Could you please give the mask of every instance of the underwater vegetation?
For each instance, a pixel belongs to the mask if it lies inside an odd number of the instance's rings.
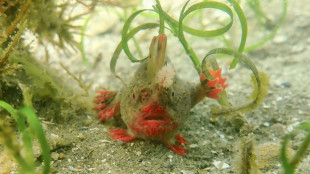
[[[202,76],[204,83],[215,80],[212,73],[221,69],[217,60],[223,55],[231,56],[230,70],[242,64],[252,71],[252,78],[253,90],[248,102],[235,106],[231,104],[225,90],[220,91],[218,101],[219,105],[213,107],[210,114],[215,121],[220,117],[232,118],[241,116],[242,124],[247,124],[245,118],[241,113],[250,111],[258,107],[268,90],[268,79],[267,75],[259,71],[251,59],[245,53],[261,46],[273,38],[283,23],[286,15],[287,1],[283,0],[283,12],[278,23],[274,24],[263,11],[259,0],[249,0],[244,2],[250,6],[261,25],[272,30],[263,39],[247,47],[246,42],[248,36],[247,19],[240,5],[243,1],[227,0],[230,5],[216,1],[203,1],[192,4],[188,0],[184,5],[178,17],[175,18],[162,8],[159,0],[155,2],[153,9],[136,10],[135,5],[140,4],[140,0],[132,4],[128,1],[93,1],[89,4],[79,0],[73,3],[84,5],[87,9],[85,12],[68,18],[68,9],[75,5],[67,1],[58,5],[58,1],[48,0],[0,0],[0,109],[0,141],[14,158],[18,164],[20,173],[50,173],[50,148],[43,129],[40,123],[41,118],[57,123],[69,119],[77,112],[86,112],[92,108],[92,97],[89,93],[91,84],[85,85],[67,69],[63,66],[69,77],[73,79],[79,83],[79,89],[73,89],[60,78],[57,73],[42,61],[36,59],[29,50],[29,45],[25,44],[22,37],[26,30],[35,34],[40,45],[44,46],[51,44],[57,49],[68,53],[68,47],[81,51],[84,64],[89,63],[85,55],[83,41],[87,27],[87,21],[92,17],[82,18],[91,14],[96,6],[107,5],[125,8],[132,8],[133,14],[123,16],[124,26],[121,35],[121,40],[112,57],[110,65],[111,71],[120,78],[115,69],[122,50],[132,62],[142,63],[148,60],[148,56],[135,57],[130,48],[128,42],[135,39],[135,35],[142,30],[158,28],[158,35],[170,33],[178,39],[192,62],[197,72],[197,76]],[[286,149],[290,138],[294,133],[289,134],[282,142],[281,155],[281,160],[284,171],[288,174],[294,172],[305,155],[310,143],[310,133],[309,123],[305,123],[296,129],[306,131],[307,135],[294,156],[287,155]],[[205,30],[193,28],[187,23],[191,18],[193,14],[201,15],[201,9],[215,9],[221,11],[228,17],[226,22],[217,29]],[[249,135],[244,135],[240,146],[242,157],[238,169],[242,173],[251,173],[255,170],[255,155],[253,151],[255,143]],[[217,38],[223,42],[226,47],[208,50],[204,57],[199,57],[187,39],[188,35],[204,38]],[[238,47],[234,48],[230,40],[226,38],[225,33],[231,30],[235,17],[240,24],[242,32]],[[39,141],[42,153],[43,169],[37,170],[38,158],[34,156],[32,149],[34,138]],[[139,25],[133,28],[132,25],[139,14],[154,21]],[[85,19],[84,26],[75,26],[72,22],[78,19]],[[46,62],[53,58],[46,49]],[[158,17],[144,15],[145,11],[152,13]],[[80,35],[81,41],[76,41],[74,34]],[[137,51],[140,45],[135,44]]]
[[[290,174],[295,173],[296,168],[297,170],[298,165],[305,156],[310,145],[310,124],[309,122],[305,122],[301,124],[294,130],[294,131],[285,137],[282,143],[280,158],[282,165],[284,169],[285,174]],[[289,140],[297,131],[305,131],[306,133],[306,135],[302,142],[294,155],[290,157],[287,153],[287,148]]]
[[[63,95],[69,95],[67,91],[60,84],[59,77],[53,76],[48,66],[34,58],[30,52],[28,47],[20,36],[27,30],[36,34],[39,43],[43,45],[47,42],[63,50],[66,49],[64,45],[69,45],[73,47],[77,47],[77,42],[73,39],[72,30],[76,29],[70,23],[73,18],[65,19],[64,15],[67,5],[63,4],[58,5],[53,1],[29,1],[5,1],[2,3],[1,18],[1,23],[2,29],[0,38],[0,52],[1,58],[0,62],[1,88],[0,93],[3,99],[17,108],[22,107],[26,90],[29,95],[29,101],[24,101],[28,104],[38,109],[39,113],[50,113],[49,119],[59,121],[61,107],[60,103],[67,99]],[[50,106],[48,107],[41,107],[41,104]]]
[[[35,173],[36,169],[36,163],[34,160],[34,155],[32,147],[33,147],[33,142],[34,138],[37,138],[40,144],[43,158],[44,165],[42,173],[49,173],[50,169],[50,160],[51,162],[50,150],[44,131],[37,116],[34,112],[32,108],[28,107],[23,107],[17,111],[13,108],[7,103],[0,100],[0,106],[10,113],[14,119],[16,123],[22,139],[22,143],[19,142],[13,131],[11,127],[6,124],[9,124],[0,119],[0,142],[5,145],[8,150],[13,156],[16,160],[20,166],[19,173]],[[26,126],[25,117],[29,125],[30,126]],[[24,149],[25,153],[21,153]]]
[[[52,44],[53,46],[65,51],[67,45],[74,47],[78,47],[77,43],[73,38],[72,32],[77,28],[71,24],[71,21],[85,14],[82,14],[72,18],[65,18],[64,13],[69,6],[67,4],[56,4],[56,1],[26,0],[19,0],[13,1],[9,0],[0,1],[0,23],[1,27],[0,36],[0,114],[0,135],[1,143],[6,147],[8,154],[12,155],[18,164],[20,173],[50,173],[50,148],[45,135],[44,131],[38,118],[40,117],[52,121],[57,122],[68,119],[74,111],[80,110],[73,105],[80,105],[82,111],[89,106],[82,107],[76,100],[77,93],[72,93],[73,90],[65,87],[58,76],[54,76],[55,73],[47,66],[35,59],[29,50],[29,46],[24,44],[22,36],[26,31],[33,32],[37,37],[38,42],[43,46],[47,43]],[[37,140],[41,148],[41,155],[35,156],[32,149],[35,140]],[[44,166],[42,170],[38,170],[38,158],[42,159]],[[84,91],[78,95],[84,95]]]

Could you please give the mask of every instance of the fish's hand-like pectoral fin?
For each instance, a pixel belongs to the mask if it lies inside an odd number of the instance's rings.
[[[175,137],[175,142],[174,144],[166,143],[165,144],[167,147],[175,153],[181,156],[183,156],[189,151],[184,147],[180,145],[187,145],[188,143],[187,139],[186,141],[182,134],[176,134]]]
[[[128,134],[126,129],[111,129],[109,130],[110,134],[107,135],[113,138],[113,140],[118,140],[122,142],[129,142],[134,140],[138,137],[132,136]]]
[[[98,95],[99,94],[95,100],[95,101],[98,105],[93,108],[94,109],[99,111],[97,115],[98,118],[99,116],[100,121],[103,121],[111,118],[119,113],[120,102],[115,91],[105,90],[97,91]]]

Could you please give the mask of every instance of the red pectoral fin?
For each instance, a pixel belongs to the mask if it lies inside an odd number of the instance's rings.
[[[111,133],[107,135],[113,138],[113,140],[119,140],[123,142],[129,142],[137,138],[134,136],[129,135],[127,134],[127,130],[125,129],[113,129],[108,131]]]
[[[209,68],[209,73],[212,75],[213,79],[214,80],[210,80],[206,79],[206,78],[202,72],[200,75],[200,80],[202,83],[206,81],[205,85],[202,87],[204,88],[206,92],[206,96],[214,99],[218,99],[219,97],[219,95],[218,94],[224,90],[228,85],[229,84],[225,84],[226,78],[223,78],[221,74],[221,69],[217,70],[218,71],[214,71],[210,69]]]
[[[181,156],[184,156],[188,151],[185,147],[179,146],[182,145],[187,145],[188,143],[188,141],[184,138],[182,134],[176,134],[175,137],[176,139],[175,144],[173,144],[165,143],[166,146],[175,153]]]
[[[103,121],[109,119],[114,116],[117,112],[119,108],[120,104],[119,102],[115,101],[116,92],[107,90],[103,90],[101,91],[97,91],[98,95],[99,94],[95,100],[96,104],[97,103],[99,104],[92,109],[94,109],[99,111],[97,115],[100,119],[100,121]]]
[[[166,144],[167,147],[175,153],[181,156],[183,156],[189,151],[187,149],[181,146],[176,145],[172,145]]]
[[[100,119],[98,120],[103,121],[109,119],[115,115],[119,108],[120,104],[121,103],[117,103],[115,104],[111,104],[104,109],[100,111],[97,115],[97,117],[100,117]]]
[[[180,144],[188,145],[189,144],[187,140],[186,140],[182,134],[176,134],[176,137],[175,135],[177,143]]]

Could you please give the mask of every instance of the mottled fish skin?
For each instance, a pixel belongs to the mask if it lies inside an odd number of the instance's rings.
[[[215,99],[219,97],[218,93],[224,90],[227,86],[225,83],[226,79],[221,77],[221,69],[215,71],[209,70],[214,80],[208,80],[201,72],[200,77],[200,84],[191,84],[179,78],[169,60],[165,58],[167,40],[166,35],[162,34],[153,38],[150,47],[150,53],[148,61],[141,64],[130,83],[126,85],[118,92],[107,90],[98,91],[99,95],[95,101],[99,104],[93,108],[99,111],[98,116],[102,122],[113,117],[121,121],[126,125],[126,129],[115,129],[109,130],[109,136],[116,140],[124,142],[128,142],[138,138],[143,139],[155,140],[163,142],[168,148],[177,154],[182,156],[187,153],[187,149],[182,146],[188,144],[183,135],[176,132],[184,123],[190,115],[190,109],[193,107],[206,96]]]
[[[179,127],[183,125],[189,115],[190,110],[192,107],[192,102],[197,94],[196,90],[196,86],[182,80],[176,76],[173,81],[173,84],[168,88],[161,87],[158,83],[148,80],[147,73],[147,63],[143,63],[135,74],[134,78],[131,83],[120,91],[121,98],[120,107],[121,117],[125,124],[127,125],[129,134],[140,138],[164,141],[168,141],[174,138],[175,133]],[[140,126],[142,125],[136,122],[143,121],[143,113],[153,115],[159,114],[156,121],[159,121],[167,122],[167,124],[160,124],[158,132],[152,132],[152,125],[145,121],[145,126]],[[152,123],[152,119],[148,122]],[[159,117],[161,113],[163,116]],[[158,112],[155,112],[157,108]]]

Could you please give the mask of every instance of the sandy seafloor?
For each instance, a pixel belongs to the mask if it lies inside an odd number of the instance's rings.
[[[211,104],[217,104],[211,99],[206,99],[193,108],[187,121],[180,131],[190,143],[187,147],[189,151],[184,157],[180,157],[165,147],[162,143],[143,140],[138,140],[128,143],[121,143],[113,141],[107,136],[108,130],[114,125],[99,123],[93,111],[88,115],[77,115],[72,117],[65,123],[45,125],[47,135],[59,141],[58,147],[53,149],[53,155],[64,154],[64,159],[54,159],[52,166],[54,171],[62,174],[75,173],[109,173],[113,174],[130,173],[144,174],[171,173],[179,174],[210,173],[238,173],[234,167],[236,163],[236,154],[234,149],[238,148],[238,141],[243,133],[236,130],[232,124],[221,117],[214,123],[210,121],[209,111]],[[250,128],[257,156],[262,161],[257,161],[261,173],[283,173],[277,156],[282,138],[300,123],[310,119],[310,56],[310,3],[306,0],[289,0],[287,19],[283,26],[274,38],[265,45],[247,53],[255,63],[259,70],[263,71],[270,77],[270,87],[269,91],[260,107],[249,113],[244,114]],[[85,82],[94,81],[93,90],[103,88],[118,89],[123,85],[109,71],[109,60],[116,45],[121,39],[121,28],[124,23],[118,22],[118,17],[107,17],[102,19],[98,16],[93,18],[100,18],[96,25],[89,25],[95,29],[102,26],[109,27],[105,33],[92,35],[86,38],[85,45],[87,56],[92,65],[96,58],[101,57],[95,67],[87,68],[82,65],[79,54],[61,60],[73,72],[77,74],[81,73]],[[235,70],[229,71],[227,65],[231,58],[220,61],[223,68],[223,76],[227,77],[229,85],[227,92],[235,105],[247,102],[247,96],[251,94],[250,71],[239,65]],[[174,65],[178,76],[197,84],[199,79],[189,59],[178,42],[171,34],[168,34],[168,45],[167,54]],[[198,39],[187,36],[191,45],[200,58],[212,48],[223,46],[218,40]],[[261,39],[267,32],[264,28],[258,27],[250,10],[244,10],[249,16],[249,26],[248,41],[249,45]],[[131,64],[123,53],[117,65],[117,71],[127,83],[135,71],[137,64]],[[273,19],[279,19],[282,8],[281,0],[267,4],[266,13]],[[298,167],[297,173],[310,173],[310,156],[308,150],[308,154]],[[234,44],[238,45],[240,25],[235,20],[236,24],[229,35]],[[138,40],[143,50],[147,50],[153,33],[149,32]],[[296,150],[305,135],[303,131],[292,138],[291,149]]]

